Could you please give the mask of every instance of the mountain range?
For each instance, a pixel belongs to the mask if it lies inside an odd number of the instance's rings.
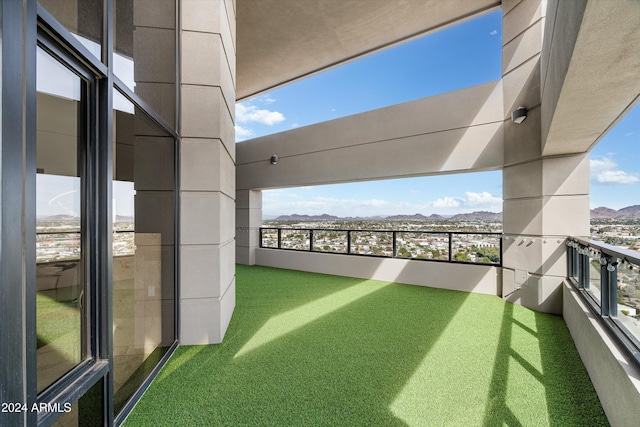
[[[326,214],[318,215],[302,215],[296,214],[279,216],[272,221],[331,221],[376,220],[399,221],[467,221],[473,220],[502,221],[502,213],[498,213],[483,211],[478,211],[470,213],[460,214],[452,216],[445,216],[434,214],[428,216],[418,213],[411,215],[378,216],[366,217],[340,217]]]
[[[640,205],[633,205],[617,210],[611,209],[607,207],[599,207],[591,210],[591,219],[640,219]]]
[[[476,211],[478,212],[467,213],[450,216],[444,216],[436,214],[432,214],[428,216],[418,213],[411,215],[403,215],[360,217],[340,217],[327,214],[317,215],[301,215],[297,214],[277,216],[273,221],[328,221],[371,220],[408,221],[502,221],[502,213],[489,212],[485,211]],[[591,219],[623,219],[627,220],[640,219],[640,205],[634,205],[617,210],[606,207],[599,207],[591,210]]]

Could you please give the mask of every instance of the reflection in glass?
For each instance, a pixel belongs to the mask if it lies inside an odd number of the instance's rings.
[[[114,104],[113,119],[115,127],[113,188],[113,329],[114,405],[117,414],[156,365],[175,340],[174,316],[175,299],[174,274],[174,221],[175,215],[174,150],[175,141],[150,120],[118,92],[114,90]]]
[[[37,389],[41,391],[78,364],[84,357],[83,308],[85,265],[85,251],[83,243],[83,212],[82,193],[83,181],[82,156],[84,143],[82,117],[83,105],[81,97],[82,82],[80,78],[39,48],[37,54],[37,112],[36,243],[36,313],[38,384]]]
[[[97,59],[101,59],[103,9],[102,0],[39,0],[40,4],[87,48]]]
[[[175,126],[176,51],[176,0],[114,0],[114,15],[115,25],[114,42],[115,46],[114,65],[114,74],[164,119],[171,126]]]
[[[77,401],[71,405],[66,402],[61,405],[60,409],[63,413],[53,425],[53,427],[76,427],[99,426],[104,425],[103,404],[104,379],[101,379],[93,386]]]

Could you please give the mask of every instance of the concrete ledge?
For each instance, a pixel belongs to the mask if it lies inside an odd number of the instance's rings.
[[[256,264],[265,266],[345,276],[394,282],[494,295],[499,295],[500,285],[500,268],[483,265],[453,264],[452,263],[383,258],[311,252],[256,248]]]
[[[640,418],[640,370],[618,346],[600,322],[592,313],[573,287],[565,282],[563,286],[563,316],[582,360],[588,372],[611,426],[637,426]]]

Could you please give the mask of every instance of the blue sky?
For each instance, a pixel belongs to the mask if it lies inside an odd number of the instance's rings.
[[[236,140],[240,141],[333,119],[500,79],[501,75],[501,11],[496,11],[464,23],[400,45],[270,92],[236,105]],[[435,213],[444,215],[481,210],[502,211],[502,173],[488,172],[424,177],[284,189],[264,190],[263,195],[263,217],[268,218],[283,214],[329,214],[341,216],[366,216],[421,213],[427,215]],[[640,140],[640,106],[626,116],[592,151],[591,207],[606,205],[615,209],[640,203],[640,165],[638,151]]]

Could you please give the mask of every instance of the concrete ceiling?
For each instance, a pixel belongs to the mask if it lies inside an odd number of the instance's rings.
[[[404,41],[500,6],[500,0],[258,0],[236,0],[237,16],[237,84],[236,93],[239,101],[400,42]]]
[[[550,66],[547,81],[556,80],[550,100],[543,105],[545,117],[543,130],[548,129],[547,135],[543,135],[543,155],[587,152],[640,100],[640,79],[637,74],[640,67],[640,3],[636,0],[622,0],[614,2],[591,0],[587,2],[565,2],[556,0],[557,8],[555,20],[548,29],[556,28],[552,36],[544,35],[551,40],[552,63],[554,51],[564,64],[559,67]],[[561,46],[567,37],[568,20],[563,17],[572,15],[582,17],[577,26],[578,33],[568,39],[575,42],[566,46]],[[560,47],[554,50],[556,36]],[[585,9],[576,14],[575,8]],[[543,104],[547,97],[544,92]]]

